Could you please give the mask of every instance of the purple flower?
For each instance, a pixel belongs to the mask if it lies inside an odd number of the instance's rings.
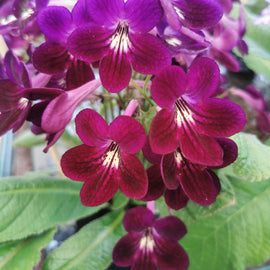
[[[113,249],[113,262],[117,265],[123,267],[132,265],[132,270],[169,270],[185,270],[188,268],[189,262],[188,256],[184,249],[177,243],[187,232],[186,228],[183,222],[175,216],[171,216],[160,218],[155,220],[154,214],[149,209],[142,207],[137,207],[128,210],[124,217],[123,223],[128,234],[121,238]]]
[[[154,74],[171,63],[171,58],[169,52],[163,42],[156,37],[148,33],[152,29],[153,29],[162,17],[163,13],[158,0],[127,0],[129,1],[115,0],[111,1],[105,0],[88,0],[87,7],[92,20],[92,24],[81,26],[72,33],[68,41],[69,48],[72,54],[84,61],[92,62],[100,60],[99,71],[100,77],[103,85],[109,92],[118,92],[127,86],[131,78],[132,68],[136,71],[143,74]]]
[[[222,164],[223,160],[223,150],[217,142],[214,137],[229,137],[243,129],[245,122],[245,115],[241,107],[234,103],[226,100],[210,97],[216,89],[218,85],[220,76],[218,67],[214,61],[207,58],[202,57],[194,61],[187,74],[180,67],[176,66],[168,67],[156,75],[152,83],[151,92],[153,98],[162,109],[157,114],[154,118],[151,124],[149,133],[151,149],[156,153],[163,154],[173,152],[179,145],[185,158],[194,163],[211,166],[217,166]]]
[[[69,150],[62,156],[61,164],[64,174],[68,177],[76,181],[85,181],[80,194],[82,203],[87,206],[95,206],[104,203],[113,197],[119,187],[122,192],[128,197],[137,199],[142,197],[146,194],[148,185],[146,172],[142,163],[134,154],[142,148],[145,140],[145,132],[143,126],[130,116],[119,116],[108,126],[105,120],[96,112],[90,109],[85,109],[78,114],[75,120],[77,132],[84,144],[80,145]]]
[[[89,19],[85,13],[85,2],[81,0],[73,7],[72,14],[67,8],[59,6],[50,6],[43,9],[38,13],[37,20],[39,26],[46,38],[46,42],[40,45],[34,52],[33,57],[33,61],[35,68],[44,73],[53,74],[58,74],[66,71],[65,79],[66,78],[67,89],[74,89],[93,79],[94,79],[94,74],[89,64],[74,57],[69,51],[67,47],[67,40],[72,31],[79,25],[87,23]]]

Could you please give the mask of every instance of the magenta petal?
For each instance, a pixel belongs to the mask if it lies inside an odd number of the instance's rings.
[[[215,59],[223,65],[230,71],[235,72],[239,72],[240,68],[239,63],[234,57],[231,53],[218,50],[214,48],[212,48],[211,51],[213,54]]]
[[[112,253],[112,258],[115,265],[123,267],[128,266],[129,266],[133,263],[134,256],[139,246],[140,236],[139,234],[132,232],[131,232],[120,239],[115,246]]]
[[[120,178],[119,187],[120,189],[127,197],[135,199],[139,199],[145,196],[147,192],[148,186],[148,181],[146,172],[144,167],[140,160],[135,156],[130,154],[128,154],[121,152],[120,169],[119,167],[120,173]]]
[[[118,116],[109,126],[109,135],[112,140],[118,144],[121,150],[127,153],[134,154],[138,152],[143,146],[146,138],[145,131],[142,125],[136,120],[129,116]]]
[[[144,145],[142,149],[144,156],[150,163],[155,164],[160,164],[162,156],[163,155],[157,154],[155,154],[152,150],[150,144],[149,136],[146,136],[145,144]]]
[[[154,0],[130,0],[125,3],[125,10],[126,12],[125,19],[128,23],[130,28],[135,32],[140,32],[144,33],[148,32],[157,25],[158,22],[160,21],[163,14],[162,9],[158,1]]]
[[[73,89],[79,87],[84,84],[94,79],[95,77],[94,73],[89,64],[83,61],[79,60],[75,61],[73,61],[71,66],[68,68],[66,76],[66,80],[67,88],[69,89]]]
[[[161,174],[159,165],[153,165],[147,169],[148,183],[148,189],[147,194],[140,200],[146,201],[150,201],[155,200],[162,196],[163,192],[164,192],[165,188]]]
[[[145,247],[143,248],[139,248],[136,253],[134,261],[132,265],[132,270],[158,270],[157,265],[155,257],[153,250],[150,250]]]
[[[169,153],[173,151],[177,148],[178,144],[177,135],[177,128],[174,117],[174,113],[173,110],[161,109],[163,110],[159,111],[152,121],[150,128],[149,134],[150,142],[151,147],[154,153],[162,154],[167,153]]]
[[[12,110],[17,108],[18,104],[19,101],[22,95],[21,94],[21,87],[20,87],[15,83],[7,79],[4,79],[0,80],[0,98],[1,96],[0,103],[0,112]]]
[[[162,237],[165,237],[169,239],[177,241],[181,239],[187,232],[187,230],[185,224],[178,218],[174,216],[169,216],[167,217],[156,219],[153,226]]]
[[[220,137],[228,137],[233,135],[241,131],[245,125],[246,119],[244,112],[240,106],[230,101],[216,98],[212,98],[207,100],[203,103],[196,107],[197,112],[193,116],[196,123],[196,128],[198,132],[206,135]]]
[[[76,126],[76,131],[82,141],[86,144],[90,146],[101,146],[105,145],[108,139],[107,140],[108,130],[108,125],[101,115],[98,114],[98,113],[91,109],[84,109],[77,115],[75,120]]]
[[[131,232],[135,231],[136,232],[140,232],[147,228],[147,227],[151,227],[155,220],[154,214],[147,208],[140,206],[136,207],[128,210],[125,215],[123,221],[124,228],[125,228],[127,232]]]
[[[73,21],[77,27],[83,24],[88,23],[92,21],[91,17],[87,9],[87,5],[85,0],[78,0],[73,9],[72,10],[72,17]]]
[[[189,164],[183,172],[181,176],[180,181],[182,187],[187,196],[193,201],[201,205],[209,205],[213,203],[216,199],[217,193],[217,189],[215,184],[211,175],[207,170],[203,169],[203,170],[198,166],[189,163]]]
[[[211,96],[218,86],[220,77],[219,67],[214,61],[205,57],[201,57],[194,61],[194,62],[190,68],[188,75],[188,83],[186,95],[189,99],[191,101],[199,102]]]
[[[108,55],[103,58],[100,63],[99,70],[100,77],[103,85],[108,91],[112,93],[116,93],[127,87],[131,78],[132,72],[131,66],[129,61],[127,57],[123,52],[115,51],[110,51]]]
[[[123,18],[124,5],[124,1],[122,0],[116,0],[112,1],[108,0],[86,0],[86,4],[89,12],[93,20],[97,25],[113,27],[122,16]]]
[[[153,80],[151,88],[151,94],[153,98],[158,105],[163,108],[171,108],[174,104],[177,99],[185,93],[187,85],[187,77],[183,69],[177,66],[170,66],[158,73]]]
[[[161,270],[168,270],[166,269],[175,270],[187,270],[189,263],[188,255],[187,254],[183,248],[179,245],[177,241],[172,241],[162,237],[161,237],[157,239],[156,238],[155,252],[155,256],[157,260],[158,268]]]
[[[68,39],[68,48],[71,53],[75,56],[81,60],[91,63],[99,60],[103,57],[109,52],[109,48],[114,30],[109,30],[103,27],[91,24],[88,24],[83,26],[79,27],[72,32]]]
[[[182,160],[180,155],[181,154],[176,151],[173,152],[165,155],[163,155],[161,163],[161,170],[162,176],[165,186],[169,189],[176,189],[179,185],[179,174],[181,171],[182,164]]]
[[[68,66],[70,62],[70,56],[65,46],[61,45],[60,43],[56,43],[50,42],[49,41],[42,44],[37,48],[36,49],[33,54],[33,61],[35,68],[41,72],[51,74],[57,74],[63,72]]]
[[[189,200],[189,199],[186,195],[181,186],[179,185],[177,189],[173,190],[166,190],[164,197],[165,199],[166,204],[171,208],[175,210],[178,210],[184,208],[187,204]]]
[[[171,57],[169,51],[162,41],[156,37],[149,34],[137,34],[139,33],[134,34],[130,33],[129,36],[131,44],[129,54],[129,58],[134,69],[136,71],[143,74],[155,74],[165,67],[171,65]]]
[[[41,30],[48,39],[52,41],[61,43],[65,43],[67,38],[70,33],[72,29],[72,17],[70,12],[67,8],[60,6],[50,6],[43,9],[38,13],[37,20],[39,26]]]

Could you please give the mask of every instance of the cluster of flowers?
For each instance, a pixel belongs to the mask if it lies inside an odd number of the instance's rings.
[[[164,195],[167,206],[176,210],[185,207],[189,199],[201,205],[208,205],[214,202],[221,189],[219,179],[213,170],[227,166],[237,158],[237,146],[229,137],[242,130],[245,124],[245,115],[241,107],[227,99],[217,98],[222,91],[223,78],[215,60],[231,71],[239,71],[239,64],[230,52],[236,46],[243,55],[249,51],[242,38],[245,33],[245,21],[242,8],[238,19],[232,19],[228,15],[232,8],[232,0],[78,0],[71,11],[67,7],[51,5],[48,0],[24,1],[1,1],[1,17],[8,19],[12,13],[16,19],[1,26],[0,31],[9,48],[0,66],[0,136],[11,129],[16,132],[26,120],[32,123],[31,131],[36,134],[46,133],[47,146],[45,152],[58,140],[72,118],[75,110],[82,101],[97,98],[93,95],[101,84],[109,93],[118,93],[128,88],[144,86],[145,102],[158,111],[151,122],[149,134],[146,134],[145,127],[132,116],[141,104],[134,95],[124,113],[108,124],[100,114],[90,108],[82,110],[75,119],[77,133],[83,143],[67,151],[62,157],[61,164],[64,174],[72,180],[84,182],[80,195],[82,203],[87,206],[97,206],[110,200],[119,189],[129,198],[153,201]],[[127,211],[123,224],[128,232],[117,244],[113,252],[113,261],[120,266],[132,265],[133,269],[188,269],[188,255],[177,242],[186,232],[185,226],[178,218],[171,216],[155,220],[154,214],[148,208],[137,207]],[[142,148],[143,156],[153,165],[146,170],[141,160],[136,155]],[[19,48],[24,49],[25,55],[20,59],[13,53]],[[135,73],[147,79],[133,81]],[[31,11],[30,16],[25,16],[25,10]],[[99,76],[95,76],[93,69],[98,70]],[[40,44],[42,34],[46,40]]]

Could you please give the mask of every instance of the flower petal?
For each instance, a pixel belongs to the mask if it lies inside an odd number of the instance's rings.
[[[127,87],[131,78],[132,72],[131,66],[127,56],[125,53],[117,51],[111,50],[108,55],[103,58],[102,59],[100,63],[99,70],[100,77],[103,85],[108,91],[112,93],[116,93]]]
[[[162,154],[167,153],[169,153],[173,151],[177,148],[178,144],[177,137],[177,128],[174,117],[174,113],[173,110],[163,109],[159,111],[152,121],[150,128],[149,134],[150,142],[151,147],[154,153]]]
[[[37,20],[39,26],[41,30],[44,34],[49,40],[54,42],[65,43],[68,36],[72,30],[72,17],[70,12],[67,8],[60,6],[50,6],[43,9],[38,13]]]
[[[157,154],[155,154],[152,150],[150,145],[150,141],[149,136],[146,136],[145,144],[144,145],[142,149],[144,156],[150,163],[155,164],[160,164],[162,156],[163,155]]]
[[[217,193],[217,189],[215,184],[211,175],[207,170],[203,169],[203,170],[198,166],[189,163],[189,166],[186,167],[182,174],[180,178],[180,183],[184,191],[189,198],[196,203],[202,205],[209,205],[213,203],[216,199]]]
[[[139,248],[136,253],[135,255],[135,259],[132,265],[132,270],[155,270],[157,269],[157,265],[155,257],[153,251],[146,248]]]
[[[171,108],[174,104],[177,99],[185,93],[187,85],[187,77],[183,69],[177,66],[169,66],[156,75],[153,80],[151,88],[151,94],[153,98],[158,105],[163,108]]]
[[[78,0],[76,4],[74,6],[72,10],[72,16],[73,22],[74,22],[76,26],[80,26],[80,25],[88,23],[92,21],[92,19],[89,13],[87,8],[86,1],[84,0]]]
[[[158,1],[154,0],[128,0],[125,4],[125,13],[126,11],[125,19],[128,23],[129,26],[132,31],[137,32],[145,33],[148,32],[157,25],[157,24],[161,19],[163,12],[161,7]]]
[[[156,37],[149,34],[143,34],[135,33],[137,34],[130,33],[129,36],[130,42],[131,42],[129,50],[129,58],[134,69],[136,71],[143,74],[155,74],[165,67],[171,65],[171,57],[169,51],[163,42]]]
[[[76,126],[76,131],[82,141],[86,144],[90,146],[104,146],[108,140],[107,138],[108,130],[108,125],[101,115],[91,109],[84,109],[77,115],[75,120]]]
[[[228,137],[233,135],[241,131],[245,125],[246,119],[244,112],[240,106],[230,101],[216,98],[212,98],[207,100],[203,103],[196,106],[197,113],[196,111],[193,116],[196,123],[196,128],[199,133],[211,136],[222,137]]]
[[[187,230],[185,224],[178,218],[174,216],[169,216],[167,217],[156,219],[153,226],[162,237],[165,237],[169,239],[177,241],[181,239],[187,232]]]
[[[142,125],[136,120],[129,116],[127,116],[121,115],[123,116],[118,116],[109,126],[109,135],[112,140],[118,144],[121,150],[127,153],[134,154],[138,152],[143,146],[146,138],[145,131]]]
[[[127,211],[124,217],[123,222],[124,227],[127,232],[140,232],[147,228],[147,227],[151,227],[154,222],[155,218],[153,213],[147,208],[141,206],[137,206],[139,207],[132,208]]]
[[[235,72],[239,72],[240,68],[239,62],[237,61],[231,53],[223,51],[218,50],[214,48],[211,48],[211,52],[216,60],[223,65],[230,71]]]
[[[156,239],[154,253],[157,260],[158,268],[161,270],[168,270],[166,269],[175,270],[187,270],[189,263],[188,255],[187,254],[183,248],[179,245],[177,241],[172,241],[162,237]]]
[[[121,152],[121,158],[119,170],[120,170],[120,174],[119,187],[120,189],[127,197],[135,199],[139,199],[145,196],[147,192],[148,186],[148,181],[146,172],[144,167],[140,160],[135,156],[130,154],[128,154]]]
[[[140,236],[139,234],[132,232],[131,232],[120,239],[115,246],[112,253],[112,257],[114,264],[121,267],[130,266],[132,263],[136,252],[139,246]]]
[[[67,50],[65,46],[64,46],[59,43],[54,43],[49,41],[42,44],[37,48],[36,49],[33,54],[33,63],[36,69],[40,71],[41,72],[51,74],[58,74],[64,71],[68,66],[70,62],[70,55]]]
[[[196,60],[192,64],[188,73],[188,85],[186,95],[190,102],[199,102],[206,99],[211,96],[218,86],[219,85],[220,73],[218,65],[212,60],[205,57],[201,57]]]
[[[184,208],[187,204],[189,200],[189,199],[186,195],[181,186],[179,185],[177,189],[173,190],[169,190],[167,189],[164,196],[166,204],[171,208],[175,210],[178,210]]]

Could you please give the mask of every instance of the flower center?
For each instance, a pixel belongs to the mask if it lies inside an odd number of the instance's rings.
[[[126,21],[120,21],[112,38],[110,48],[119,51],[120,53],[124,52],[127,53],[129,45],[129,36],[128,38],[129,27]]]
[[[155,243],[151,228],[147,228],[143,235],[142,239],[141,237],[139,248],[142,249],[147,249],[149,251],[153,251]]]
[[[118,169],[119,165],[120,157],[119,158],[120,152],[119,154],[120,150],[119,145],[114,142],[111,142],[111,143],[107,149],[104,155],[103,165],[108,168],[114,168]]]
[[[180,127],[184,124],[193,123],[195,122],[193,118],[192,112],[191,111],[186,102],[183,98],[179,98],[175,103],[176,111],[176,118],[177,126]]]

